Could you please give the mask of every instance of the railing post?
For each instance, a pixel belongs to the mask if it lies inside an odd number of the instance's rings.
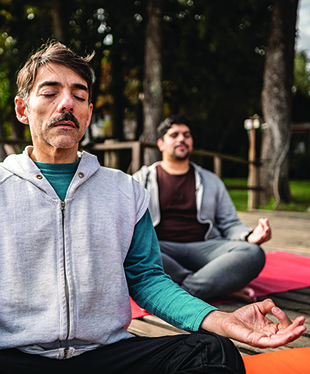
[[[142,150],[141,143],[138,141],[136,141],[132,146],[132,153],[131,170],[132,174],[133,174],[140,169],[141,165],[141,156],[142,158],[141,151]]]
[[[117,151],[115,150],[108,150],[104,151],[104,166],[111,168],[119,168],[119,156]],[[106,141],[105,139],[105,144],[111,144],[118,143],[118,141],[113,139],[107,139]]]
[[[249,140],[249,160],[248,183],[248,187],[257,188],[259,184],[258,177],[258,167],[256,163],[255,139],[256,135],[256,130],[254,127],[248,130]],[[259,190],[255,189],[249,189],[248,194],[248,209],[250,210],[258,208],[259,204]]]
[[[221,178],[222,176],[222,160],[220,156],[217,155],[213,157],[214,171],[214,172],[217,176]]]

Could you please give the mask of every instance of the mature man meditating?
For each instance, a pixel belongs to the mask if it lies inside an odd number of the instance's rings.
[[[249,305],[233,313],[225,313],[192,296],[178,286],[163,271],[158,243],[148,211],[149,195],[132,177],[121,172],[100,167],[96,157],[85,152],[78,153],[78,144],[90,122],[92,111],[91,97],[93,76],[89,65],[90,57],[81,58],[62,44],[52,43],[44,46],[28,60],[18,75],[18,93],[15,100],[17,119],[30,126],[33,146],[27,147],[22,155],[10,155],[0,166],[1,233],[0,238],[0,370],[2,374],[30,373],[37,374],[52,371],[60,374],[89,372],[110,374],[123,373],[244,373],[243,362],[237,350],[228,338],[233,338],[258,347],[276,347],[297,339],[305,330],[303,316],[293,322],[270,300]],[[131,320],[130,296],[143,308],[177,326],[193,333],[156,338],[134,337],[126,330]],[[264,316],[271,311],[278,319],[280,323],[273,323]]]

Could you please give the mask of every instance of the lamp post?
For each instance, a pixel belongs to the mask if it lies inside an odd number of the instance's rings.
[[[258,167],[256,163],[256,151],[255,147],[256,139],[256,131],[260,126],[260,122],[259,117],[256,113],[255,115],[244,121],[244,128],[247,130],[249,139],[249,146],[248,159],[249,163],[248,180],[248,187],[250,188],[248,191],[248,208],[249,210],[253,209],[257,209],[259,205],[259,190],[255,189],[259,186],[259,178]]]

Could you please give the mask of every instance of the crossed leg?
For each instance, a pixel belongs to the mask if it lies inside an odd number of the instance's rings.
[[[176,243],[160,241],[160,246],[162,254],[164,270],[171,276],[174,281],[187,291],[193,295],[207,301],[213,298],[227,296],[233,298],[237,298],[247,302],[252,302],[256,300],[254,290],[247,285],[259,275],[265,264],[265,256],[264,252],[258,245],[249,243],[245,241],[234,241],[223,239],[216,239],[203,242],[187,243]]]

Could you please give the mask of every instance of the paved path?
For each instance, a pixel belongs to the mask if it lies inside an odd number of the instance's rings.
[[[247,212],[238,212],[238,215],[242,222],[243,222],[254,228],[257,224],[259,218],[268,218],[272,229],[272,239],[268,242],[263,244],[262,246],[266,252],[277,250],[281,250],[303,255],[310,256],[310,213],[283,212],[277,211],[270,211],[254,210]]]

